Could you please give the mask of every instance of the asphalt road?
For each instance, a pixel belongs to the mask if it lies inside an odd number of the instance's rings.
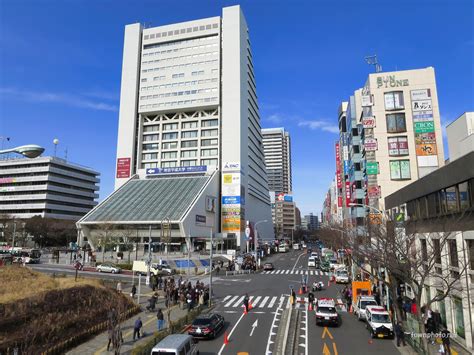
[[[297,293],[303,273],[307,274],[307,255],[301,251],[292,251],[288,253],[277,254],[271,257],[276,269],[275,273],[266,273],[247,275],[214,277],[213,285],[215,300],[215,311],[225,317],[226,323],[224,331],[220,332],[217,338],[213,340],[200,340],[198,346],[201,355],[219,354],[243,354],[247,353],[252,355],[269,354],[273,352],[275,336],[278,328],[286,325],[280,323],[281,310],[289,306],[288,302],[291,284]],[[342,319],[342,324],[339,328],[331,327],[327,328],[316,326],[314,312],[308,311],[306,305],[301,304],[297,307],[301,310],[299,349],[298,353],[303,355],[322,354],[328,355],[355,354],[373,354],[396,355],[400,354],[392,340],[382,339],[371,339],[364,323],[359,321],[344,308],[338,309]],[[339,298],[339,290],[344,286],[332,284],[327,288],[329,276],[323,274],[318,270],[310,269],[308,275],[309,286],[315,281],[323,281],[326,286],[325,290],[315,293],[315,297],[324,297]],[[242,300],[246,292],[251,297],[254,307],[247,316],[243,314]],[[229,344],[224,346],[224,333],[228,334]]]

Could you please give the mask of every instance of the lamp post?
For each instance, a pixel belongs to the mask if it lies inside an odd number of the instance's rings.
[[[43,153],[45,149],[43,147],[36,145],[23,145],[25,146],[20,146],[13,148],[8,149],[0,150],[0,155],[11,153],[15,153],[20,154],[28,158],[35,158],[39,156]]]
[[[210,228],[210,264],[209,283],[209,307],[211,307],[212,303],[212,267],[213,249],[213,231],[211,226]]]
[[[255,228],[254,243],[254,248],[255,258],[257,262],[257,265],[260,266],[260,260],[257,253],[258,239],[258,232],[257,228],[258,224],[262,223],[266,223],[269,221],[267,220],[261,220],[257,222],[256,221],[254,228]]]

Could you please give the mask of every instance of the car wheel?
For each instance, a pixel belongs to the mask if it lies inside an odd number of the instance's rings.
[[[375,338],[376,336],[376,334],[371,330],[370,334],[371,332],[371,338]]]
[[[114,274],[116,273],[116,270],[112,270],[111,273]]]
[[[100,267],[99,269],[96,270],[100,273],[101,271]]]

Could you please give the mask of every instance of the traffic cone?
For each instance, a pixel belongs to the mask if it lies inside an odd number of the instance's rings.
[[[309,311],[313,311],[313,308],[312,303],[309,303],[308,309]]]
[[[353,313],[353,310],[352,303],[349,308],[349,313]]]
[[[248,314],[247,309],[244,305],[244,314],[247,315]]]
[[[253,308],[251,302],[249,302],[249,306],[248,307],[250,311],[252,308]]]
[[[302,289],[300,286],[298,294],[301,295],[303,294]]]
[[[330,287],[330,280],[328,280],[328,286],[326,287]]]
[[[228,345],[229,343],[227,332],[225,332],[224,335],[224,345]]]

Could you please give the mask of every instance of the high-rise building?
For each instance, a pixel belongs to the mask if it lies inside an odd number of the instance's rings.
[[[384,198],[405,186],[444,165],[444,153],[434,68],[429,67],[423,69],[407,70],[392,72],[379,72],[370,74],[363,88],[356,90],[349,100],[340,106],[339,113],[340,138],[336,145],[336,188],[338,193],[337,208],[337,217],[342,217],[344,223],[354,226],[363,226],[369,209],[374,223],[381,218],[374,212],[384,209]],[[370,209],[360,206],[369,205]],[[341,206],[343,213],[339,213]]]
[[[229,249],[239,248],[245,241],[246,222],[255,223],[262,220],[272,220],[267,175],[265,168],[252,53],[247,24],[239,6],[225,7],[221,16],[157,27],[144,28],[141,24],[126,25],[125,32],[117,149],[116,196],[127,193],[120,189],[130,184],[139,186],[140,182],[130,182],[131,177],[142,180],[144,189],[160,190],[162,194],[173,194],[177,211],[173,211],[166,206],[156,206],[157,214],[148,217],[159,230],[163,218],[169,218],[174,226],[174,244],[183,246],[189,233],[197,239],[208,238],[210,229],[222,237]],[[85,216],[84,225],[97,222],[94,218],[114,220],[113,207],[107,213]],[[258,226],[259,238],[273,238],[272,223],[263,223]],[[163,177],[175,180],[184,187],[178,189],[161,181]],[[185,185],[194,186],[192,192],[196,196],[184,196]],[[219,201],[217,208],[205,209],[208,201]],[[137,220],[131,229],[145,222],[136,216]],[[126,213],[115,217],[126,220]]]
[[[283,128],[268,128],[262,129],[263,143],[263,147],[270,191],[273,191],[277,194],[292,194],[292,179],[291,156],[291,145],[289,133]]]
[[[22,158],[0,160],[0,213],[13,218],[25,219],[37,216],[61,219],[78,220],[92,209],[97,203],[99,185],[99,173],[89,168],[78,165],[56,157],[40,157],[32,159]]]
[[[319,222],[318,217],[317,215],[313,215],[313,213],[308,214],[310,215],[305,215],[302,224],[303,222],[303,229],[310,231],[314,231],[318,229],[319,227]]]

